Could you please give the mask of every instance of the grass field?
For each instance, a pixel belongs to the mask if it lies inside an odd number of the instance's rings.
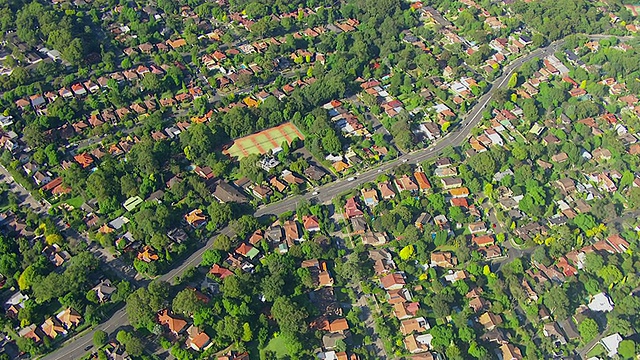
[[[78,197],[71,198],[64,202],[74,207],[75,208],[79,208],[83,205],[84,201],[82,197],[80,196],[76,196]]]
[[[290,354],[288,352],[286,349],[285,343],[283,338],[281,337],[277,337],[272,339],[271,339],[267,346],[266,346],[265,350],[267,350],[275,352],[278,358],[282,358]]]
[[[304,139],[304,135],[290,122],[235,140],[231,147],[224,152],[226,154],[237,159],[245,157],[251,154],[257,154],[262,155],[272,150],[281,146],[283,142],[291,143],[295,139]]]

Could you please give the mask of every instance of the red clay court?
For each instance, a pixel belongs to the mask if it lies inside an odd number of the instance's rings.
[[[235,140],[231,147],[223,152],[226,154],[237,159],[245,157],[251,154],[265,154],[271,150],[281,147],[282,143],[286,140],[289,145],[295,139],[304,139],[304,135],[290,122],[253,134]]]

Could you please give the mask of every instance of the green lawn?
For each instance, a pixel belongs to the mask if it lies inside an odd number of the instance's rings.
[[[596,357],[598,357],[606,354],[606,352],[602,344],[599,343],[595,346],[594,346],[592,350],[587,353],[587,358]]]
[[[80,196],[76,196],[78,197],[71,198],[64,202],[67,203],[69,205],[74,207],[75,208],[79,208],[83,205],[84,201],[82,197]]]
[[[271,339],[271,340],[265,349],[271,351],[275,352],[277,357],[280,358],[284,357],[289,355],[289,354],[286,348],[284,338],[280,337],[278,337]]]

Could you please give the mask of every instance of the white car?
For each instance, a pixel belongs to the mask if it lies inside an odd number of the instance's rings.
[[[347,177],[347,181],[353,181],[357,178],[353,177],[349,177],[348,179]]]
[[[316,191],[311,194],[314,195],[314,196],[319,194],[318,191]]]

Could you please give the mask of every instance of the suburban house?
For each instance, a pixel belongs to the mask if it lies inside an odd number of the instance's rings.
[[[523,357],[519,348],[515,346],[510,343],[506,343],[501,345],[500,348],[502,355],[502,359],[505,360],[521,360],[524,358]]]
[[[234,251],[238,254],[252,261],[255,257],[259,255],[259,250],[251,245],[244,243],[243,243]]]
[[[314,215],[310,215],[312,216],[303,216],[302,222],[304,227],[306,231],[313,232],[315,232],[320,231],[320,227],[319,222],[316,216]]]
[[[378,204],[378,195],[376,190],[375,189],[371,189],[367,190],[362,188],[361,193],[363,198],[366,206],[373,207]]]
[[[97,285],[92,289],[96,294],[99,301],[102,303],[109,301],[111,294],[116,291],[116,288],[111,284],[110,280],[106,279],[104,279]]]
[[[415,316],[420,308],[419,302],[405,302],[401,303],[393,304],[393,312],[396,317],[400,320],[408,319]]]
[[[493,236],[494,235],[485,235],[481,236],[474,236],[472,239],[473,243],[478,247],[487,247],[495,244],[495,240]]]
[[[488,231],[487,230],[486,225],[483,221],[479,221],[479,222],[470,223],[468,226],[469,231],[471,234],[475,234]]]
[[[419,188],[418,185],[416,185],[410,177],[406,175],[401,176],[395,179],[395,185],[399,192],[404,191],[416,192]]]
[[[159,311],[157,318],[158,322],[162,325],[167,327],[171,333],[172,333],[177,337],[185,328],[188,323],[184,320],[171,315],[167,309]]]
[[[364,245],[379,246],[386,244],[388,240],[387,235],[384,233],[377,233],[369,231],[366,231],[362,236],[362,241]]]
[[[56,317],[60,322],[66,329],[70,329],[77,326],[82,322],[82,318],[80,314],[72,308],[66,308],[66,309],[57,314]]]
[[[389,182],[383,181],[385,182],[382,182],[378,183],[378,190],[379,190],[382,197],[382,198],[386,200],[394,198],[396,195],[395,191],[391,187]]]
[[[203,211],[200,209],[194,209],[189,213],[185,215],[185,219],[188,224],[195,229],[197,229],[201,227],[206,224],[207,221],[205,216],[203,215]]]
[[[315,286],[322,287],[333,286],[334,280],[328,270],[326,261],[315,259],[311,260],[305,260],[301,263],[301,267],[309,269]]]
[[[160,258],[159,257],[152,248],[148,245],[146,245],[137,255],[137,259],[148,263],[155,261],[156,261]]]
[[[503,321],[500,315],[497,315],[490,312],[485,312],[478,318],[478,322],[488,331],[493,330],[496,326],[500,325]]]
[[[397,272],[385,276],[380,279],[381,286],[386,290],[397,290],[403,288],[406,283],[405,278],[403,273]]]
[[[214,344],[210,341],[210,337],[203,331],[199,328],[193,325],[191,325],[187,330],[188,337],[186,341],[186,346],[196,351],[201,351],[206,350]]]
[[[431,266],[433,267],[454,268],[457,264],[457,258],[450,252],[440,252],[436,251],[431,253],[430,258],[431,262]]]
[[[360,209],[355,199],[355,197],[351,197],[346,201],[344,214],[347,219],[355,217],[358,217],[363,215],[363,213]]]
[[[287,220],[283,225],[285,236],[286,243],[291,246],[296,242],[303,241],[303,240],[299,231],[297,222],[294,220]]]
[[[43,333],[49,337],[49,338],[54,339],[59,335],[66,335],[67,332],[64,326],[60,323],[58,319],[53,317],[48,317],[40,327]]]
[[[410,353],[414,354],[429,351],[431,348],[431,342],[434,337],[430,334],[426,334],[420,335],[412,334],[404,338],[404,343],[406,348]]]
[[[446,178],[441,178],[441,182],[444,189],[447,190],[459,187],[461,187],[463,183],[462,179],[458,178],[454,178],[448,177]]]
[[[221,280],[222,280],[227,277],[235,274],[232,271],[217,264],[214,264],[208,273]]]
[[[431,189],[431,185],[426,176],[424,172],[420,171],[416,171],[415,173],[414,171],[414,176],[418,184],[420,191],[427,191]]]
[[[612,358],[618,354],[618,348],[623,339],[619,333],[615,333],[601,339],[600,342],[603,346],[608,356]]]
[[[416,318],[413,318],[401,320],[400,328],[402,335],[407,335],[413,333],[421,333],[426,331],[430,329],[430,325],[424,317],[420,317]]]

